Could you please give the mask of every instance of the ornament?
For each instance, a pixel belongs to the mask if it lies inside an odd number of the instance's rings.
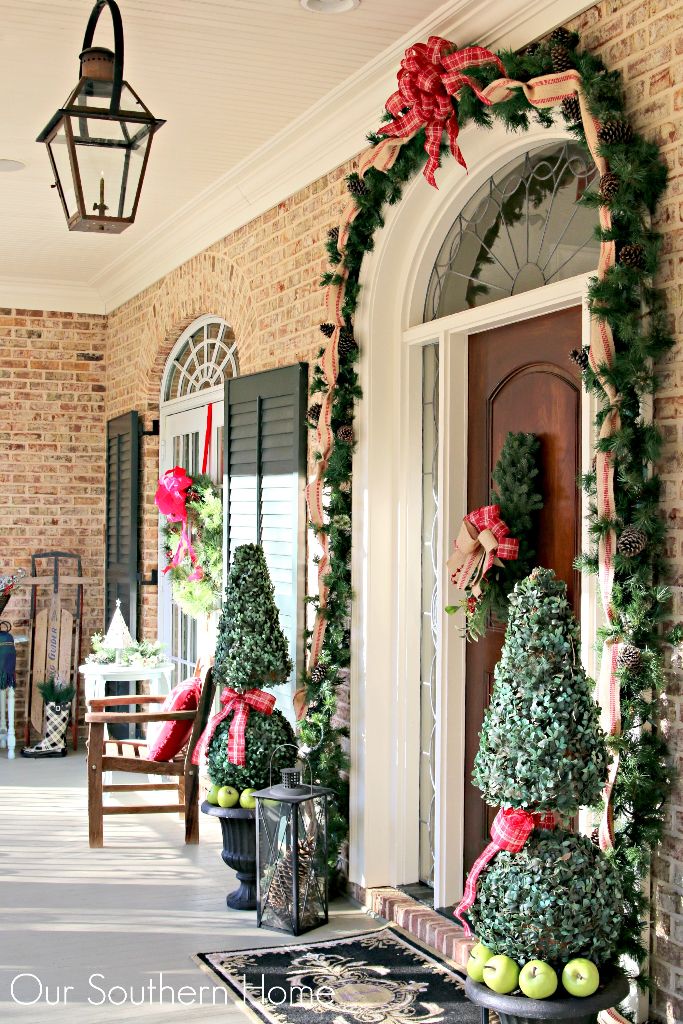
[[[347,187],[350,194],[356,197],[366,196],[368,189],[366,183],[355,171],[347,177]]]
[[[336,433],[336,436],[339,441],[346,444],[352,444],[354,440],[353,426],[346,424],[339,427]]]
[[[554,72],[561,73],[572,69],[572,60],[569,53],[565,47],[561,45],[554,45],[551,49],[551,59]]]
[[[579,349],[573,348],[569,354],[569,358],[577,364],[583,372],[589,367],[588,348],[583,348]]]
[[[313,403],[309,408],[307,413],[307,417],[309,421],[317,425],[319,420],[322,409],[321,403]]]
[[[634,645],[630,643],[626,643],[620,646],[617,658],[618,668],[636,670],[640,665],[642,656],[640,650]]]
[[[565,28],[563,27],[559,27],[550,34],[550,43],[558,44],[569,49],[573,49],[576,44],[574,34]]]
[[[339,237],[339,227],[333,227],[328,230],[328,238],[330,242],[337,244]]]
[[[325,323],[320,324],[320,330],[327,338],[331,337],[335,329],[335,325],[326,321]]]
[[[612,172],[607,172],[601,176],[599,188],[599,195],[607,204],[611,203],[615,197],[618,191],[620,183],[619,177]]]
[[[311,683],[316,686],[320,686],[326,679],[326,672],[325,668],[322,664],[318,664],[311,670]]]
[[[632,140],[633,132],[631,125],[627,122],[619,120],[608,120],[603,123],[597,133],[599,142],[609,145],[616,144],[627,144]]]
[[[639,528],[632,526],[627,526],[621,533],[617,542],[617,550],[623,557],[630,558],[635,557],[643,552],[647,546],[647,535]]]
[[[570,122],[577,122],[581,120],[581,114],[580,105],[577,97],[575,95],[571,97],[566,97],[562,102],[562,113],[566,120]]]
[[[620,264],[635,269],[642,270],[645,265],[645,252],[643,246],[639,244],[627,244],[622,246],[619,251],[618,260]]]
[[[341,328],[338,346],[338,351],[340,358],[344,359],[356,351],[358,347],[354,337],[353,329],[345,326]]]

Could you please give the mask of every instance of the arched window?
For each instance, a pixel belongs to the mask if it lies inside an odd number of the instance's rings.
[[[444,240],[433,268],[427,291],[424,316],[426,322],[593,270],[597,264],[599,243],[595,235],[596,210],[577,201],[585,192],[596,188],[598,173],[589,155],[578,143],[566,142],[531,150],[507,164],[487,180],[463,207]]]
[[[222,385],[226,379],[237,376],[238,372],[235,335],[228,323],[219,317],[207,316],[193,323],[181,336],[168,364],[163,399],[169,401],[190,396],[200,391]]]

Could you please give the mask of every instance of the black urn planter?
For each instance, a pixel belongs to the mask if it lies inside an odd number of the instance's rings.
[[[548,999],[532,999],[522,995],[502,995],[494,992],[484,984],[475,982],[469,976],[466,981],[465,992],[470,1001],[482,1007],[496,1012],[502,1024],[525,1024],[545,1020],[552,1021],[556,1024],[596,1024],[598,1012],[618,1005],[629,993],[629,982],[622,973],[616,973],[592,996],[581,998],[559,993]]]
[[[222,808],[204,801],[200,807],[203,812],[219,819],[222,831],[223,849],[221,856],[225,864],[235,871],[240,885],[235,891],[228,894],[226,898],[227,905],[230,909],[250,911],[256,909],[256,833],[255,810],[238,807],[230,808]]]

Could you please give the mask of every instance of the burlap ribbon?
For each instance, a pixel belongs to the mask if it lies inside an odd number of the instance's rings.
[[[234,712],[229,730],[227,746],[228,758],[230,763],[243,766],[246,762],[246,729],[251,709],[270,716],[275,706],[276,700],[275,695],[256,688],[241,693],[227,686],[222,692],[220,698],[223,709],[211,718],[194,750],[192,761],[196,766],[206,757],[210,743],[219,724]]]
[[[468,514],[463,520],[453,553],[447,563],[452,583],[459,589],[464,590],[470,589],[474,597],[478,598],[481,593],[481,584],[489,570],[494,564],[503,565],[502,559],[517,560],[519,550],[519,541],[509,536],[509,529],[500,516],[500,507],[496,505],[488,505],[480,508]]]
[[[532,813],[523,809],[508,808],[499,810],[491,826],[491,841],[477,859],[468,875],[463,896],[453,915],[461,922],[468,937],[472,934],[470,926],[465,916],[476,900],[477,882],[482,871],[498,852],[505,851],[516,853],[522,850],[534,828],[547,829],[555,829],[555,819],[552,813]]]

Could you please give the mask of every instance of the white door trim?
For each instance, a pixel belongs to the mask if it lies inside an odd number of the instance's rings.
[[[564,124],[547,129],[537,126],[512,138],[499,125],[489,131],[468,127],[469,176],[453,161],[445,161],[439,173],[439,192],[428,187],[419,174],[406,186],[403,201],[387,211],[385,227],[375,235],[375,250],[364,259],[361,276],[362,287],[355,325],[361,348],[359,370],[364,396],[357,413],[358,450],[354,460],[353,637],[351,673],[351,806],[350,881],[366,888],[416,882],[418,869],[417,802],[417,767],[419,760],[419,706],[415,670],[415,621],[419,621],[420,565],[415,546],[415,471],[421,419],[421,360],[413,353],[429,341],[439,341],[443,390],[450,376],[450,409],[446,400],[440,402],[441,524],[439,547],[444,560],[465,508],[466,388],[467,337],[470,333],[584,302],[587,274],[427,324],[420,323],[429,275],[441,243],[459,210],[484,180],[515,156],[533,146],[569,138]],[[442,616],[437,738],[437,773],[439,780],[435,836],[437,862],[435,896],[438,906],[452,902],[460,893],[462,873],[462,804],[464,757],[464,642]],[[582,627],[587,628],[598,618],[594,583],[587,579],[583,588]],[[583,466],[590,467],[591,402],[583,400]],[[445,606],[448,583],[442,568],[439,603]],[[583,646],[590,668],[592,640]],[[584,317],[584,343],[588,341],[588,313]]]

